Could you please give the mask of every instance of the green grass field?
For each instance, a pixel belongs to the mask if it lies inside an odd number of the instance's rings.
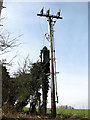
[[[56,109],[56,113],[59,115],[61,115],[61,114],[66,117],[68,118],[69,117],[74,116],[79,118],[82,117],[88,117],[88,109]],[[51,113],[51,109],[49,107],[47,110],[47,114],[50,114]],[[25,108],[22,110],[27,111],[29,110],[29,108]],[[37,109],[37,111],[38,111],[38,110]]]

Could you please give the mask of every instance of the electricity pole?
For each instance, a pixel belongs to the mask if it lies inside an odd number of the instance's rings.
[[[58,15],[50,15],[50,10],[47,11],[46,14],[43,14],[43,7],[41,11],[39,15],[38,13],[37,16],[43,17],[47,17],[48,18],[49,28],[49,38],[50,52],[50,72],[51,86],[51,111],[52,117],[54,117],[55,119],[56,115],[56,108],[55,93],[55,84],[54,81],[55,83],[54,78],[54,66],[53,53],[54,53],[53,48],[53,22],[56,22],[52,20],[55,18],[56,19],[62,19],[62,17],[60,17],[60,11],[56,14]]]
[[[3,0],[0,0],[0,22],[1,20],[1,12],[3,8],[7,8],[4,6],[3,5]],[[4,26],[2,25],[0,24],[0,26]]]
[[[1,15],[1,11],[3,7],[2,4],[3,6],[3,0],[0,0],[0,17]]]

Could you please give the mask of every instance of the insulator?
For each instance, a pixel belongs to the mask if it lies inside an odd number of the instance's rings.
[[[46,16],[47,14],[49,17],[50,10],[47,10]]]
[[[60,8],[59,11],[57,14],[57,16],[60,16]]]
[[[43,7],[40,12],[40,14],[44,15],[43,14]]]

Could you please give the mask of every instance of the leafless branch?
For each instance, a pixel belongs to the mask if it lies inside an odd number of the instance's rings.
[[[32,65],[32,63],[29,58],[29,56],[27,56],[24,60],[22,64],[22,62],[18,62],[18,71],[17,69],[16,73],[13,74],[16,76],[24,74],[22,73],[26,73],[30,72],[30,69]]]
[[[4,54],[11,51],[9,50],[20,45],[22,43],[18,43],[18,38],[19,38],[23,35],[18,35],[20,36],[16,37],[15,38],[10,40],[10,34],[9,33],[5,35],[1,33],[0,34],[0,55]]]

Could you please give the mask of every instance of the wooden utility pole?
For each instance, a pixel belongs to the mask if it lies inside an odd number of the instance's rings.
[[[7,8],[4,6],[3,5],[3,0],[0,0],[0,18],[1,16],[1,12],[3,8]]]
[[[47,11],[45,15],[43,12],[43,7],[41,11],[39,15],[38,13],[37,16],[46,17],[48,18],[49,28],[49,37],[50,51],[50,72],[51,86],[51,111],[52,117],[54,117],[55,119],[56,115],[56,107],[55,94],[55,90],[54,75],[54,64],[53,61],[54,63],[53,58],[53,52],[54,54],[53,47],[53,23],[56,22],[52,20],[55,18],[56,19],[62,19],[62,17],[60,17],[60,10],[55,17],[55,15],[50,15],[50,10]]]
[[[0,22],[1,20],[1,13],[3,8],[7,8],[3,6],[3,0],[0,0]],[[0,26],[4,26],[2,25],[0,24]]]
[[[2,4],[3,6],[3,0],[0,0],[0,17],[1,15],[1,11],[3,7]]]

